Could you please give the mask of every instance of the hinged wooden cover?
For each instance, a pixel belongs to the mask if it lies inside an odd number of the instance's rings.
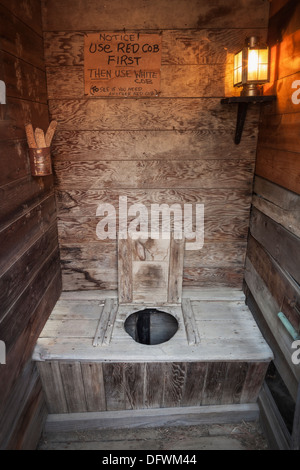
[[[140,237],[134,240],[130,237],[118,240],[118,294],[120,303],[139,303],[143,302],[152,304],[165,303],[181,303],[184,248],[184,239],[180,240],[174,239],[172,233],[169,240],[147,238],[141,233]]]

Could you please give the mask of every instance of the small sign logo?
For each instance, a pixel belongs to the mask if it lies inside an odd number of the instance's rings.
[[[292,93],[292,101],[294,105],[300,104],[300,80],[296,80],[292,82],[292,88],[295,89],[297,90]]]
[[[297,340],[292,343],[292,349],[296,349],[296,350],[292,355],[292,360],[293,364],[298,365],[300,364],[300,340]]]

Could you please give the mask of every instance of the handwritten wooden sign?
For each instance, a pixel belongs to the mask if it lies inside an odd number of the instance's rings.
[[[142,96],[153,97],[158,96],[160,89],[161,45],[161,34],[133,33],[125,33],[91,33],[85,35],[84,58],[85,95],[89,97],[114,96],[126,96],[137,97]]]

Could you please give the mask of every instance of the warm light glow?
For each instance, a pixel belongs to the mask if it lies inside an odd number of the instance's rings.
[[[235,85],[242,82],[242,51],[241,51],[235,55],[234,58],[234,85]]]
[[[258,80],[258,74],[259,62],[258,57],[259,59],[258,50],[248,50],[248,80]]]
[[[264,44],[260,44],[259,38],[255,36],[250,36],[246,41],[245,47],[234,55],[233,82],[234,87],[242,87],[241,96],[259,96],[262,92],[262,85],[269,81],[269,67],[268,63],[269,57],[269,48]]]
[[[248,81],[264,81],[268,79],[268,49],[248,49]]]

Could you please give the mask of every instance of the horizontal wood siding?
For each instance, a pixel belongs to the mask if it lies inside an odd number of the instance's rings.
[[[292,347],[293,339],[278,318],[278,312],[283,312],[298,333],[300,332],[300,275],[300,169],[299,132],[300,104],[291,96],[299,86],[300,63],[299,59],[300,3],[292,0],[284,1],[277,0],[272,2],[268,38],[271,51],[271,81],[266,87],[267,91],[277,95],[277,100],[263,109],[260,122],[250,229],[246,261],[245,279],[248,290],[248,304],[274,352],[274,364],[296,403],[300,376],[299,365],[293,363],[292,356],[294,351]],[[295,423],[300,418],[295,415]],[[294,87],[296,80],[297,88]]]
[[[0,298],[0,340],[5,342],[6,350],[6,364],[0,365],[0,449],[35,449],[47,414],[45,399],[36,367],[31,360],[33,350],[40,333],[58,298],[61,290],[61,280],[56,218],[56,209],[52,176],[44,178],[31,178],[29,160],[24,124],[30,119],[35,127],[46,128],[49,123],[41,16],[41,8],[39,0],[29,0],[25,2],[0,0],[0,21],[1,37],[0,54],[1,80],[5,80],[7,95],[6,105],[1,105],[0,136],[1,155],[0,168],[0,196],[1,200],[0,215]]]
[[[118,207],[118,196],[128,195],[128,203],[144,203],[149,210],[151,203],[205,204],[205,244],[201,252],[186,252],[183,281],[184,285],[241,287],[242,282],[257,137],[258,107],[250,107],[241,144],[237,146],[233,143],[237,109],[235,105],[224,106],[220,104],[220,98],[240,93],[232,85],[233,54],[242,46],[245,37],[255,33],[266,38],[269,6],[269,1],[233,2],[193,0],[187,5],[185,1],[146,1],[122,2],[114,0],[105,5],[101,2],[43,0],[44,41],[50,115],[59,122],[53,145],[53,152],[59,216],[58,228],[61,251],[64,290],[115,289],[117,284],[116,243],[96,239],[96,226],[99,220],[96,216],[97,205],[105,201]],[[156,98],[99,98],[87,99],[84,95],[84,33],[89,32],[122,31],[125,27],[126,31],[162,34],[161,90]]]

